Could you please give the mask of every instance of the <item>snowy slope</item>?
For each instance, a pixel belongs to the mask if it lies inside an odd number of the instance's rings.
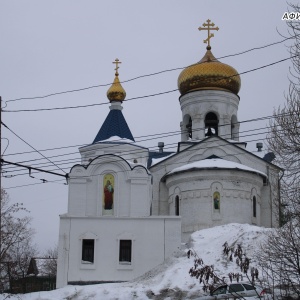
[[[99,299],[107,300],[156,299],[192,299],[203,294],[198,280],[189,276],[189,270],[193,265],[193,258],[188,259],[186,254],[189,249],[193,249],[204,262],[207,265],[214,265],[215,271],[220,277],[227,276],[229,272],[239,273],[239,268],[234,262],[230,262],[224,257],[222,245],[226,242],[232,247],[240,243],[250,259],[259,245],[263,243],[266,232],[272,230],[245,224],[230,224],[202,230],[196,232],[192,235],[189,244],[181,246],[184,248],[163,264],[132,282],[83,286],[68,286],[64,288],[48,292],[40,292],[14,296],[8,299],[41,300],[60,300],[64,299],[69,300],[73,299],[76,300]],[[0,300],[5,299],[3,295],[0,295]],[[255,266],[254,260],[251,265]]]

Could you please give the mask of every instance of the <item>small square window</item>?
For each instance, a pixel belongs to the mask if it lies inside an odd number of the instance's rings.
[[[95,241],[92,239],[83,239],[82,242],[82,262],[85,263],[94,263],[94,247]]]
[[[122,264],[131,264],[132,248],[132,241],[130,240],[120,240],[119,258],[119,262]]]

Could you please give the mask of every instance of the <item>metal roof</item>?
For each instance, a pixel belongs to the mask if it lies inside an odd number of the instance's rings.
[[[93,142],[93,144],[98,142],[101,141],[109,139],[109,138],[114,136],[118,136],[121,138],[125,138],[130,140],[135,141],[130,130],[124,117],[121,111],[121,110],[112,109],[109,113],[101,127]]]

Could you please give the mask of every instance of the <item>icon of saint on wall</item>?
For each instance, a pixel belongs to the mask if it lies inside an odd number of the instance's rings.
[[[113,175],[109,174],[108,174],[104,176],[104,187],[103,191],[104,199],[104,209],[107,210],[111,210],[113,209],[114,195],[114,179]]]
[[[218,192],[214,192],[213,197],[213,202],[214,208],[215,210],[219,210],[220,208],[220,193]]]

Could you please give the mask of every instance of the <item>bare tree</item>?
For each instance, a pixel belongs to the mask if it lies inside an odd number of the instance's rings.
[[[274,111],[273,118],[270,122],[270,132],[267,137],[268,149],[276,155],[275,162],[284,169],[284,175],[281,181],[281,197],[280,210],[282,213],[280,217],[281,224],[294,213],[300,213],[300,192],[299,188],[300,178],[300,94],[300,21],[287,21],[289,37],[293,42],[289,49],[293,65],[290,71],[290,83],[289,90],[286,96],[286,103],[281,107]],[[300,12],[300,8],[299,4],[290,4],[290,11],[295,12]]]
[[[292,295],[296,295],[300,298],[300,186],[300,83],[300,21],[287,21],[289,39],[292,39],[292,45],[288,47],[291,56],[292,64],[289,77],[290,83],[285,104],[274,111],[273,118],[270,123],[271,130],[267,138],[268,147],[276,156],[275,162],[285,170],[280,183],[281,189],[279,207],[281,212],[279,216],[282,227],[272,232],[268,235],[266,244],[263,246],[258,256],[265,277],[273,287],[277,287],[283,296]],[[289,8],[290,12],[300,13],[300,8],[299,4],[289,4]]]
[[[300,227],[299,218],[293,218],[293,221],[288,222],[282,227],[268,234],[267,242],[257,254],[256,258],[259,262],[262,272],[262,274],[266,282],[268,282],[271,287],[280,291],[281,296],[286,296],[297,295],[299,300],[300,294]]]
[[[22,277],[27,273],[25,271],[28,266],[30,257],[36,253],[36,251],[32,245],[32,239],[34,232],[30,226],[31,219],[27,216],[23,217],[21,216],[22,212],[27,212],[23,205],[18,203],[14,204],[10,204],[9,197],[5,190],[1,189],[0,223],[0,292],[10,288],[12,280]]]
[[[52,248],[47,249],[45,253],[44,252],[44,257],[46,258],[43,263],[43,269],[46,274],[54,277],[55,275],[56,277],[57,269],[57,263],[58,249],[57,245]]]

